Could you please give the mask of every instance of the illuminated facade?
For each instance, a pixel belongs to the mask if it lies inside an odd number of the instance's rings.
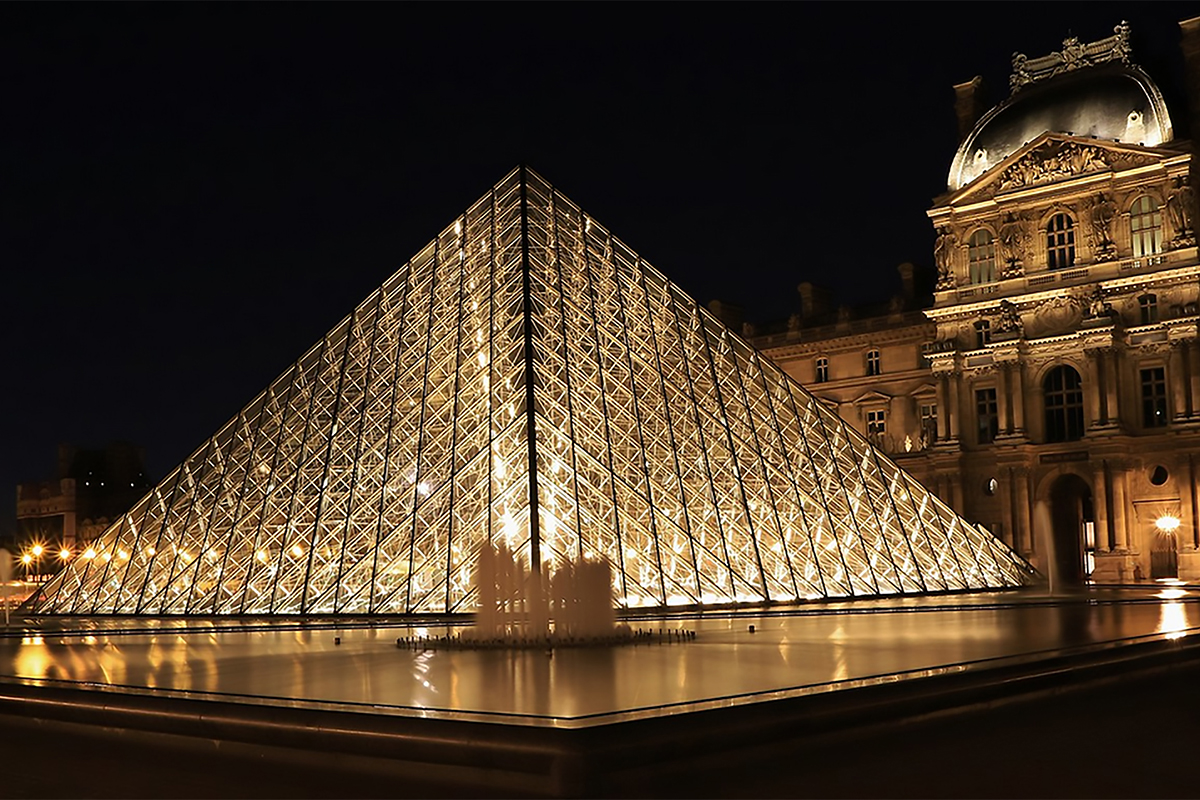
[[[504,543],[536,566],[603,557],[611,563],[616,603],[627,607],[775,601],[1016,586],[1030,579],[1031,568],[1000,541],[962,520],[783,373],[533,172],[514,170],[386,282],[124,516],[31,601],[32,611],[62,614],[199,614],[420,613],[473,611],[477,604],[472,572],[482,542]]]
[[[1053,552],[1060,577],[1108,582],[1200,577],[1200,505],[1196,494],[1200,453],[1200,271],[1196,243],[1195,160],[1189,143],[1176,139],[1170,114],[1156,85],[1132,60],[1128,27],[1121,24],[1111,37],[1087,44],[1068,38],[1061,51],[1035,59],[1014,55],[1010,97],[976,119],[978,79],[957,87],[961,142],[948,176],[948,190],[928,213],[939,235],[934,250],[939,279],[926,319],[862,320],[823,336],[785,335],[756,341],[763,351],[865,434],[873,423],[886,425],[885,449],[966,517],[986,526],[1043,569]],[[1189,83],[1200,107],[1200,18],[1181,23]],[[1041,503],[1048,509],[1054,543],[1037,540],[1034,512]],[[882,372],[871,378],[864,356],[872,347],[882,353]],[[1193,131],[1200,127],[1199,107],[1191,109]]]

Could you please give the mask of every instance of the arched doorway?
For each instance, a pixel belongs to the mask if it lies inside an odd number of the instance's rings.
[[[1080,584],[1090,573],[1088,554],[1095,549],[1094,534],[1094,520],[1091,488],[1085,480],[1074,474],[1064,474],[1055,480],[1050,490],[1050,505],[1054,564],[1055,574],[1062,583]]]

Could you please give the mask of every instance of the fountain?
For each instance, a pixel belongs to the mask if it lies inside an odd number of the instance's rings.
[[[484,543],[480,546],[474,577],[479,603],[474,625],[456,636],[405,638],[397,639],[397,646],[415,649],[462,648],[542,648],[690,640],[696,637],[692,630],[634,630],[624,623],[617,624],[613,600],[611,565],[605,558],[561,561],[552,572],[545,564],[538,570],[531,570],[525,559],[503,544]]]
[[[1033,526],[1034,540],[1044,558],[1044,573],[1047,577],[1048,585],[1048,591],[1051,595],[1055,594],[1058,588],[1058,565],[1056,561],[1056,556],[1052,522],[1048,504],[1044,501],[1038,501],[1034,507]]]

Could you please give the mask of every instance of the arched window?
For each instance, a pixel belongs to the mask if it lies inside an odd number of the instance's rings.
[[[881,375],[881,360],[880,351],[876,349],[872,349],[866,353],[866,373],[868,376]]]
[[[994,240],[991,232],[985,229],[980,229],[971,235],[968,242],[969,280],[971,284],[977,284],[990,283],[996,281],[995,270],[995,249]]]
[[[1162,219],[1161,211],[1154,199],[1147,195],[1142,195],[1131,205],[1130,224],[1134,258],[1139,258],[1159,254],[1162,250],[1162,235],[1161,231]]]
[[[1074,441],[1082,438],[1084,431],[1082,383],[1078,372],[1072,368],[1064,365],[1051,370],[1047,375],[1043,383],[1045,408],[1046,442]]]
[[[1073,221],[1070,216],[1064,213],[1059,213],[1052,217],[1047,226],[1047,249],[1048,265],[1050,269],[1060,269],[1073,266],[1075,258],[1075,240],[1073,226]]]
[[[829,382],[829,365],[828,358],[824,357],[819,357],[815,359],[815,379],[817,383]]]

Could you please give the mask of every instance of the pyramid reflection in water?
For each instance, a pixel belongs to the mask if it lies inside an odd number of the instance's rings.
[[[1015,586],[1031,580],[1032,569],[1002,542],[960,518],[800,387],[536,174],[517,168],[422,250],[108,530],[92,549],[32,598],[26,609],[48,614],[375,614],[473,611],[477,603],[472,574],[482,542],[504,543],[538,569],[566,561],[609,560],[616,604],[627,607],[774,601]]]

